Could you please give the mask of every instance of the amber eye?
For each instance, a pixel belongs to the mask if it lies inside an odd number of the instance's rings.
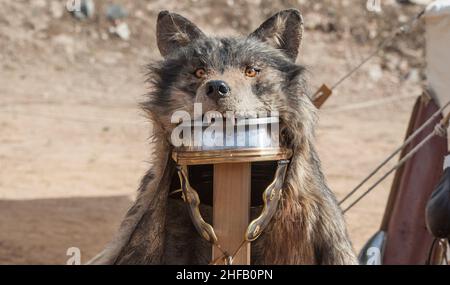
[[[195,70],[195,73],[194,73],[197,78],[203,78],[206,74],[206,70],[203,68],[199,68]]]
[[[251,67],[247,67],[245,71],[245,75],[248,77],[254,77],[258,74],[259,70],[255,68]]]

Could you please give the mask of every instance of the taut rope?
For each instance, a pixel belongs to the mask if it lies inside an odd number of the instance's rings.
[[[401,151],[408,145],[428,126],[441,114],[444,109],[450,105],[450,101],[449,101],[433,114],[427,121],[405,140],[406,141],[391,154],[381,163],[365,178],[350,192],[339,202],[339,205],[343,204],[350,197],[358,190],[371,178],[384,166],[396,155]],[[442,131],[439,133],[442,134]]]
[[[409,152],[393,167],[374,183],[374,184],[347,207],[342,212],[345,213],[349,210],[368,194],[383,181],[393,172],[402,166],[415,154],[432,138],[437,135],[439,136],[446,137],[450,119],[450,111],[437,125],[436,123],[434,130],[426,137],[420,142]],[[426,122],[405,141],[405,143],[392,154],[382,163],[352,191],[339,203],[340,205],[356,192],[359,188],[367,182],[374,174],[400,151],[406,147],[426,126],[430,124],[435,117],[447,106],[450,104],[450,102],[448,102]]]
[[[384,39],[372,53],[371,53],[356,66],[346,74],[342,77],[335,83],[334,83],[330,89],[333,90],[352,75],[367,62],[376,55],[379,51],[383,49],[392,41],[397,37],[402,34],[410,31],[417,22],[425,13],[425,9],[424,9],[416,15],[407,23],[403,25],[398,28],[388,37]]]
[[[322,86],[313,96],[313,100],[317,108],[320,108],[331,95],[333,90],[350,77],[366,63],[371,59],[378,54],[379,51],[383,49],[396,38],[401,35],[410,31],[416,24],[425,13],[425,9],[424,9],[416,15],[407,23],[394,30],[390,36],[381,41],[377,48],[374,50],[365,58],[357,65],[348,72],[338,80],[329,88],[324,84]]]

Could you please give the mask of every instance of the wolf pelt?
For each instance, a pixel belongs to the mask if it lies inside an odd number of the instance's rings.
[[[211,247],[196,232],[190,221],[187,210],[180,201],[169,198],[169,184],[175,168],[170,156],[171,151],[170,136],[174,126],[170,121],[170,114],[181,109],[192,114],[194,102],[203,103],[203,112],[214,110],[219,112],[232,111],[238,114],[263,111],[278,111],[280,115],[282,142],[294,150],[285,181],[283,196],[276,214],[262,235],[252,246],[252,264],[357,264],[356,258],[348,236],[343,216],[335,197],[326,184],[314,144],[314,128],[316,121],[316,109],[312,103],[305,79],[305,67],[295,63],[299,51],[303,30],[303,18],[298,10],[291,9],[279,12],[268,19],[256,30],[247,37],[216,38],[207,36],[194,24],[180,15],[166,11],[160,12],[157,22],[157,45],[164,59],[149,65],[149,79],[151,90],[142,106],[153,126],[151,143],[153,148],[152,165],[143,178],[135,202],[126,215],[117,234],[101,253],[91,260],[89,264],[207,264],[211,259]],[[224,80],[230,86],[231,94],[226,98],[214,101],[206,95],[205,85],[209,80]],[[210,220],[211,208],[203,205],[202,212]],[[252,77],[245,76],[249,67]]]

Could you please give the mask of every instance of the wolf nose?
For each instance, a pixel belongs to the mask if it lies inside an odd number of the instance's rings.
[[[214,80],[209,82],[208,82],[206,87],[207,93],[207,95],[213,99],[217,100],[223,97],[224,97],[228,96],[230,92],[230,88],[226,83],[226,82],[219,80]]]

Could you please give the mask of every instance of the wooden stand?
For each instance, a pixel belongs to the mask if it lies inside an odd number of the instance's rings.
[[[223,163],[214,165],[213,222],[213,226],[217,235],[219,242],[223,249],[231,255],[237,250],[242,243],[249,223],[249,216],[251,189],[251,163],[246,162],[240,163]],[[248,243],[242,247],[233,260],[233,265],[250,265],[250,244]],[[213,260],[223,255],[222,252],[213,246]]]
[[[212,164],[214,165],[213,191],[213,231],[217,237],[218,243],[227,254],[232,255],[241,247],[238,253],[233,260],[233,265],[250,265],[250,242],[242,246],[250,221],[251,183],[251,163],[258,161],[276,161],[289,159],[292,155],[292,151],[284,148],[258,148],[227,150],[215,150],[187,149],[180,148],[173,151],[172,157],[177,164],[182,166]],[[196,220],[197,228],[201,236],[206,233],[206,239],[210,240],[206,229],[212,227],[206,223],[198,216]],[[217,259],[223,256],[223,252],[212,245],[212,260],[217,262]],[[199,214],[198,208],[192,210],[192,203],[190,206],[194,216]],[[220,260],[217,264],[224,264],[224,260]]]

